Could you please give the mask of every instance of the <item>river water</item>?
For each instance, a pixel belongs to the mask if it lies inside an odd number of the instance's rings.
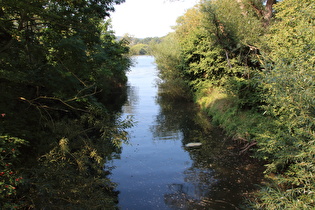
[[[119,192],[118,196],[120,209],[238,209],[245,195],[254,189],[254,184],[258,183],[259,179],[255,174],[258,170],[254,164],[246,158],[235,154],[234,146],[221,130],[211,124],[209,118],[199,111],[193,103],[168,101],[158,96],[159,89],[157,85],[158,73],[152,56],[139,56],[134,58],[137,62],[128,74],[128,99],[123,108],[123,119],[131,115],[135,122],[134,126],[128,129],[129,137],[128,143],[123,145],[121,153],[113,155],[113,159],[104,166],[111,169],[110,179],[117,184],[116,190]],[[201,142],[203,146],[195,148],[188,148],[184,146],[191,142]]]

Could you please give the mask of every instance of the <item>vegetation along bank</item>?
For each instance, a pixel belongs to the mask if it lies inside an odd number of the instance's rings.
[[[236,140],[241,141],[244,145],[242,152],[252,151],[255,157],[267,162],[265,174],[267,181],[257,194],[255,199],[250,201],[251,208],[258,209],[310,209],[315,208],[315,181],[314,177],[315,167],[315,120],[315,68],[315,0],[303,0],[299,1],[289,0],[278,1],[272,0],[265,1],[257,0],[226,0],[214,1],[204,0],[179,18],[174,32],[163,38],[161,43],[151,44],[151,50],[156,59],[164,85],[177,99],[185,97],[185,93],[191,92],[195,101],[219,124]],[[181,91],[172,92],[175,86],[181,86]]]
[[[104,163],[113,151],[117,151],[125,135],[124,128],[129,126],[129,122],[120,122],[112,104],[123,101],[122,89],[126,82],[126,72],[131,64],[130,59],[124,55],[129,52],[126,39],[119,41],[109,29],[109,23],[105,21],[114,5],[125,1],[121,0],[54,1],[50,0],[35,1],[3,0],[0,4],[0,72],[0,204],[2,209],[19,208],[97,208],[101,207],[111,209],[115,207],[115,194],[103,168]],[[314,171],[315,141],[314,129],[315,105],[314,93],[315,39],[314,34],[315,0],[266,0],[226,0],[214,1],[204,0],[178,19],[175,31],[162,39],[138,40],[133,54],[153,54],[156,59],[165,90],[171,91],[175,99],[189,98],[186,93],[190,92],[196,102],[235,139],[244,144],[243,153],[251,150],[256,157],[267,162],[265,174],[268,180],[250,204],[253,209],[314,209],[315,189]]]
[[[101,208],[113,209],[115,205],[115,196],[112,185],[103,168],[105,160],[115,151],[119,150],[119,146],[126,136],[124,128],[129,126],[129,122],[120,122],[113,105],[115,102],[117,108],[122,105],[122,91],[127,79],[125,74],[131,63],[129,58],[124,55],[128,53],[128,46],[123,42],[117,41],[106,20],[109,16],[109,12],[114,10],[113,6],[125,0],[86,0],[82,1],[72,0],[0,0],[0,153],[0,209],[97,209]]]

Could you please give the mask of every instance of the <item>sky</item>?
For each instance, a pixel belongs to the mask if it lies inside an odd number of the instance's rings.
[[[199,2],[199,0],[179,0],[175,1],[169,0],[126,0],[125,2],[119,5],[115,5],[115,12],[111,13],[112,24],[112,28],[115,32],[115,36],[122,36],[127,33],[137,38],[156,37],[161,37],[166,35],[172,31],[171,27],[176,25],[176,21],[178,17],[184,15],[187,9],[191,8]]]

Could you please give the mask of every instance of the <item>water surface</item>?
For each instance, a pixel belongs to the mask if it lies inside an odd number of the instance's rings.
[[[123,107],[123,117],[132,116],[136,124],[128,130],[130,136],[129,143],[123,145],[121,154],[117,154],[106,166],[112,168],[111,180],[117,184],[116,190],[119,191],[119,201],[118,206],[122,209],[237,209],[245,194],[253,189],[253,184],[258,183],[253,164],[245,159],[235,154],[229,139],[225,136],[220,129],[212,125],[207,117],[196,108],[194,104],[187,102],[176,102],[158,97],[157,72],[153,57],[147,56],[134,57],[137,63],[128,74],[128,101]],[[202,142],[202,146],[198,148],[186,148],[184,145],[191,142]]]

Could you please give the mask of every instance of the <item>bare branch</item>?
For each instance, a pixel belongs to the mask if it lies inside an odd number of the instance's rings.
[[[247,143],[243,148],[242,146],[240,153],[238,154],[243,154],[247,152],[250,148],[256,145],[257,145],[257,141],[255,141]]]

